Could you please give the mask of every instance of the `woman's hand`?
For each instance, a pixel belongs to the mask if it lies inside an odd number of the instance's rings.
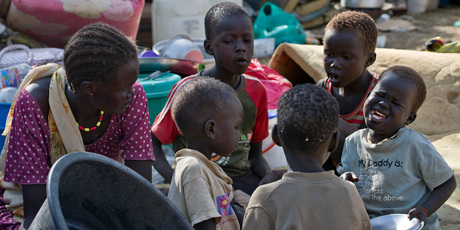
[[[25,229],[29,228],[30,225],[43,204],[43,203],[47,197],[46,192],[46,184],[33,184],[31,185],[22,185],[22,189],[24,205],[24,211],[25,219],[23,225]]]

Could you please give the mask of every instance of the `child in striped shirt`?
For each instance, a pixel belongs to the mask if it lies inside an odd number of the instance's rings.
[[[369,72],[367,68],[375,62],[376,58],[375,50],[378,32],[374,20],[368,15],[364,13],[353,11],[345,11],[335,16],[327,25],[325,29],[324,42],[324,66],[327,76],[316,83],[324,88],[335,97],[339,104],[340,110],[339,131],[341,134],[339,145],[336,151],[332,153],[330,159],[323,165],[326,170],[335,169],[336,165],[340,162],[343,143],[346,137],[358,129],[366,127],[363,121],[363,104],[377,82],[379,77],[377,74]]]

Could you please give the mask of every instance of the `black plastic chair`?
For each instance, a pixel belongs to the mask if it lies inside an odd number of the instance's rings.
[[[47,198],[31,225],[29,229],[135,229],[193,229],[190,224],[173,204],[158,190],[149,182],[141,176],[123,164],[101,155],[85,152],[69,153],[59,159],[53,166],[48,177],[47,189]]]

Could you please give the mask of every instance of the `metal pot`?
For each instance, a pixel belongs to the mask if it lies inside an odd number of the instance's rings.
[[[383,4],[384,4],[385,0],[341,0],[340,3],[341,7],[344,8],[355,8],[359,9],[363,8],[370,9],[378,9],[382,8]]]

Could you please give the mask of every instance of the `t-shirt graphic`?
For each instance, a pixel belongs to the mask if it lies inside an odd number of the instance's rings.
[[[250,168],[249,160],[250,140],[252,133],[247,133],[249,134],[243,134],[239,136],[237,149],[233,152],[238,152],[242,154],[234,156],[232,157],[234,158],[229,157],[225,157],[214,153],[212,153],[211,157],[211,161],[217,164],[222,167],[223,166],[225,166],[229,164],[234,165],[241,170],[249,170]]]

